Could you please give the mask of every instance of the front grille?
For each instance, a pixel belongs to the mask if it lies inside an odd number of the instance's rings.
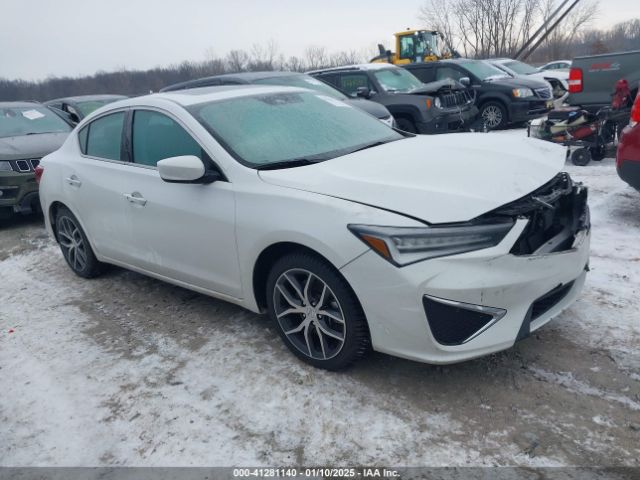
[[[34,172],[36,167],[40,164],[41,159],[26,159],[22,160],[8,161],[13,171],[17,172],[22,173]]]
[[[552,98],[552,90],[546,87],[544,88],[535,89],[536,96],[544,100],[548,100]]]
[[[17,163],[16,164],[19,172],[27,172],[31,171],[31,168],[28,161],[26,160],[19,160],[15,162]]]
[[[575,282],[571,282],[564,285],[560,285],[536,300],[531,307],[531,320],[534,320],[540,317],[557,305],[569,292]]]
[[[574,184],[570,177],[567,173],[561,173],[545,185],[528,195],[516,201],[497,209],[482,217],[492,217],[527,218],[529,222],[512,248],[511,253],[517,255],[524,255],[538,253],[549,253],[563,251],[572,248],[577,232],[590,228],[589,219],[589,212],[587,204],[587,189],[580,184]]]
[[[464,106],[472,102],[472,98],[470,93],[466,90],[459,90],[457,91],[451,91],[448,93],[443,93],[439,95],[440,102],[442,108],[451,108]]]

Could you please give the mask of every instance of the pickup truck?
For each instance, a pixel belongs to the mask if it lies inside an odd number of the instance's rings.
[[[624,78],[628,81],[633,99],[636,95],[640,84],[640,50],[578,57],[573,60],[569,78],[569,96],[566,102],[574,106],[579,106],[593,113],[603,107],[611,104],[611,96],[617,81]]]

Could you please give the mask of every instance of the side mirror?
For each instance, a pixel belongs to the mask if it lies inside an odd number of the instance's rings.
[[[468,87],[471,85],[471,81],[469,77],[463,77],[459,79],[459,82],[466,87]]]
[[[367,87],[358,87],[356,91],[356,96],[358,97],[367,99],[371,97],[371,92],[369,88]]]
[[[193,155],[186,155],[167,158],[157,162],[157,165],[160,177],[166,182],[173,183],[209,183],[220,178],[217,174],[215,179],[210,178],[205,169],[203,162],[197,157]]]

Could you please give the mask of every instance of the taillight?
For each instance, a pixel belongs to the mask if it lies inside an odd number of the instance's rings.
[[[579,93],[583,91],[583,73],[582,69],[578,68],[571,68],[568,82],[569,86],[569,93]]]
[[[41,165],[37,165],[34,170],[36,183],[39,184],[41,180],[42,176],[44,172],[44,167]]]
[[[631,112],[630,121],[630,126],[634,126],[640,123],[640,94],[637,93],[636,96],[634,104]]]

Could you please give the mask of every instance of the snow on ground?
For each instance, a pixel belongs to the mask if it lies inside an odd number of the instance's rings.
[[[618,180],[612,159],[582,167],[567,166],[573,177],[590,187],[593,230],[591,271],[582,297],[557,319],[509,351],[474,361],[446,367],[423,365],[375,353],[345,373],[329,373],[306,366],[290,355],[266,319],[228,304],[116,268],[104,276],[88,282],[73,275],[37,220],[20,220],[0,231],[0,379],[0,465],[94,466],[99,465],[324,465],[382,464],[395,465],[640,465],[640,295],[640,195]],[[523,130],[500,133],[522,136]]]

